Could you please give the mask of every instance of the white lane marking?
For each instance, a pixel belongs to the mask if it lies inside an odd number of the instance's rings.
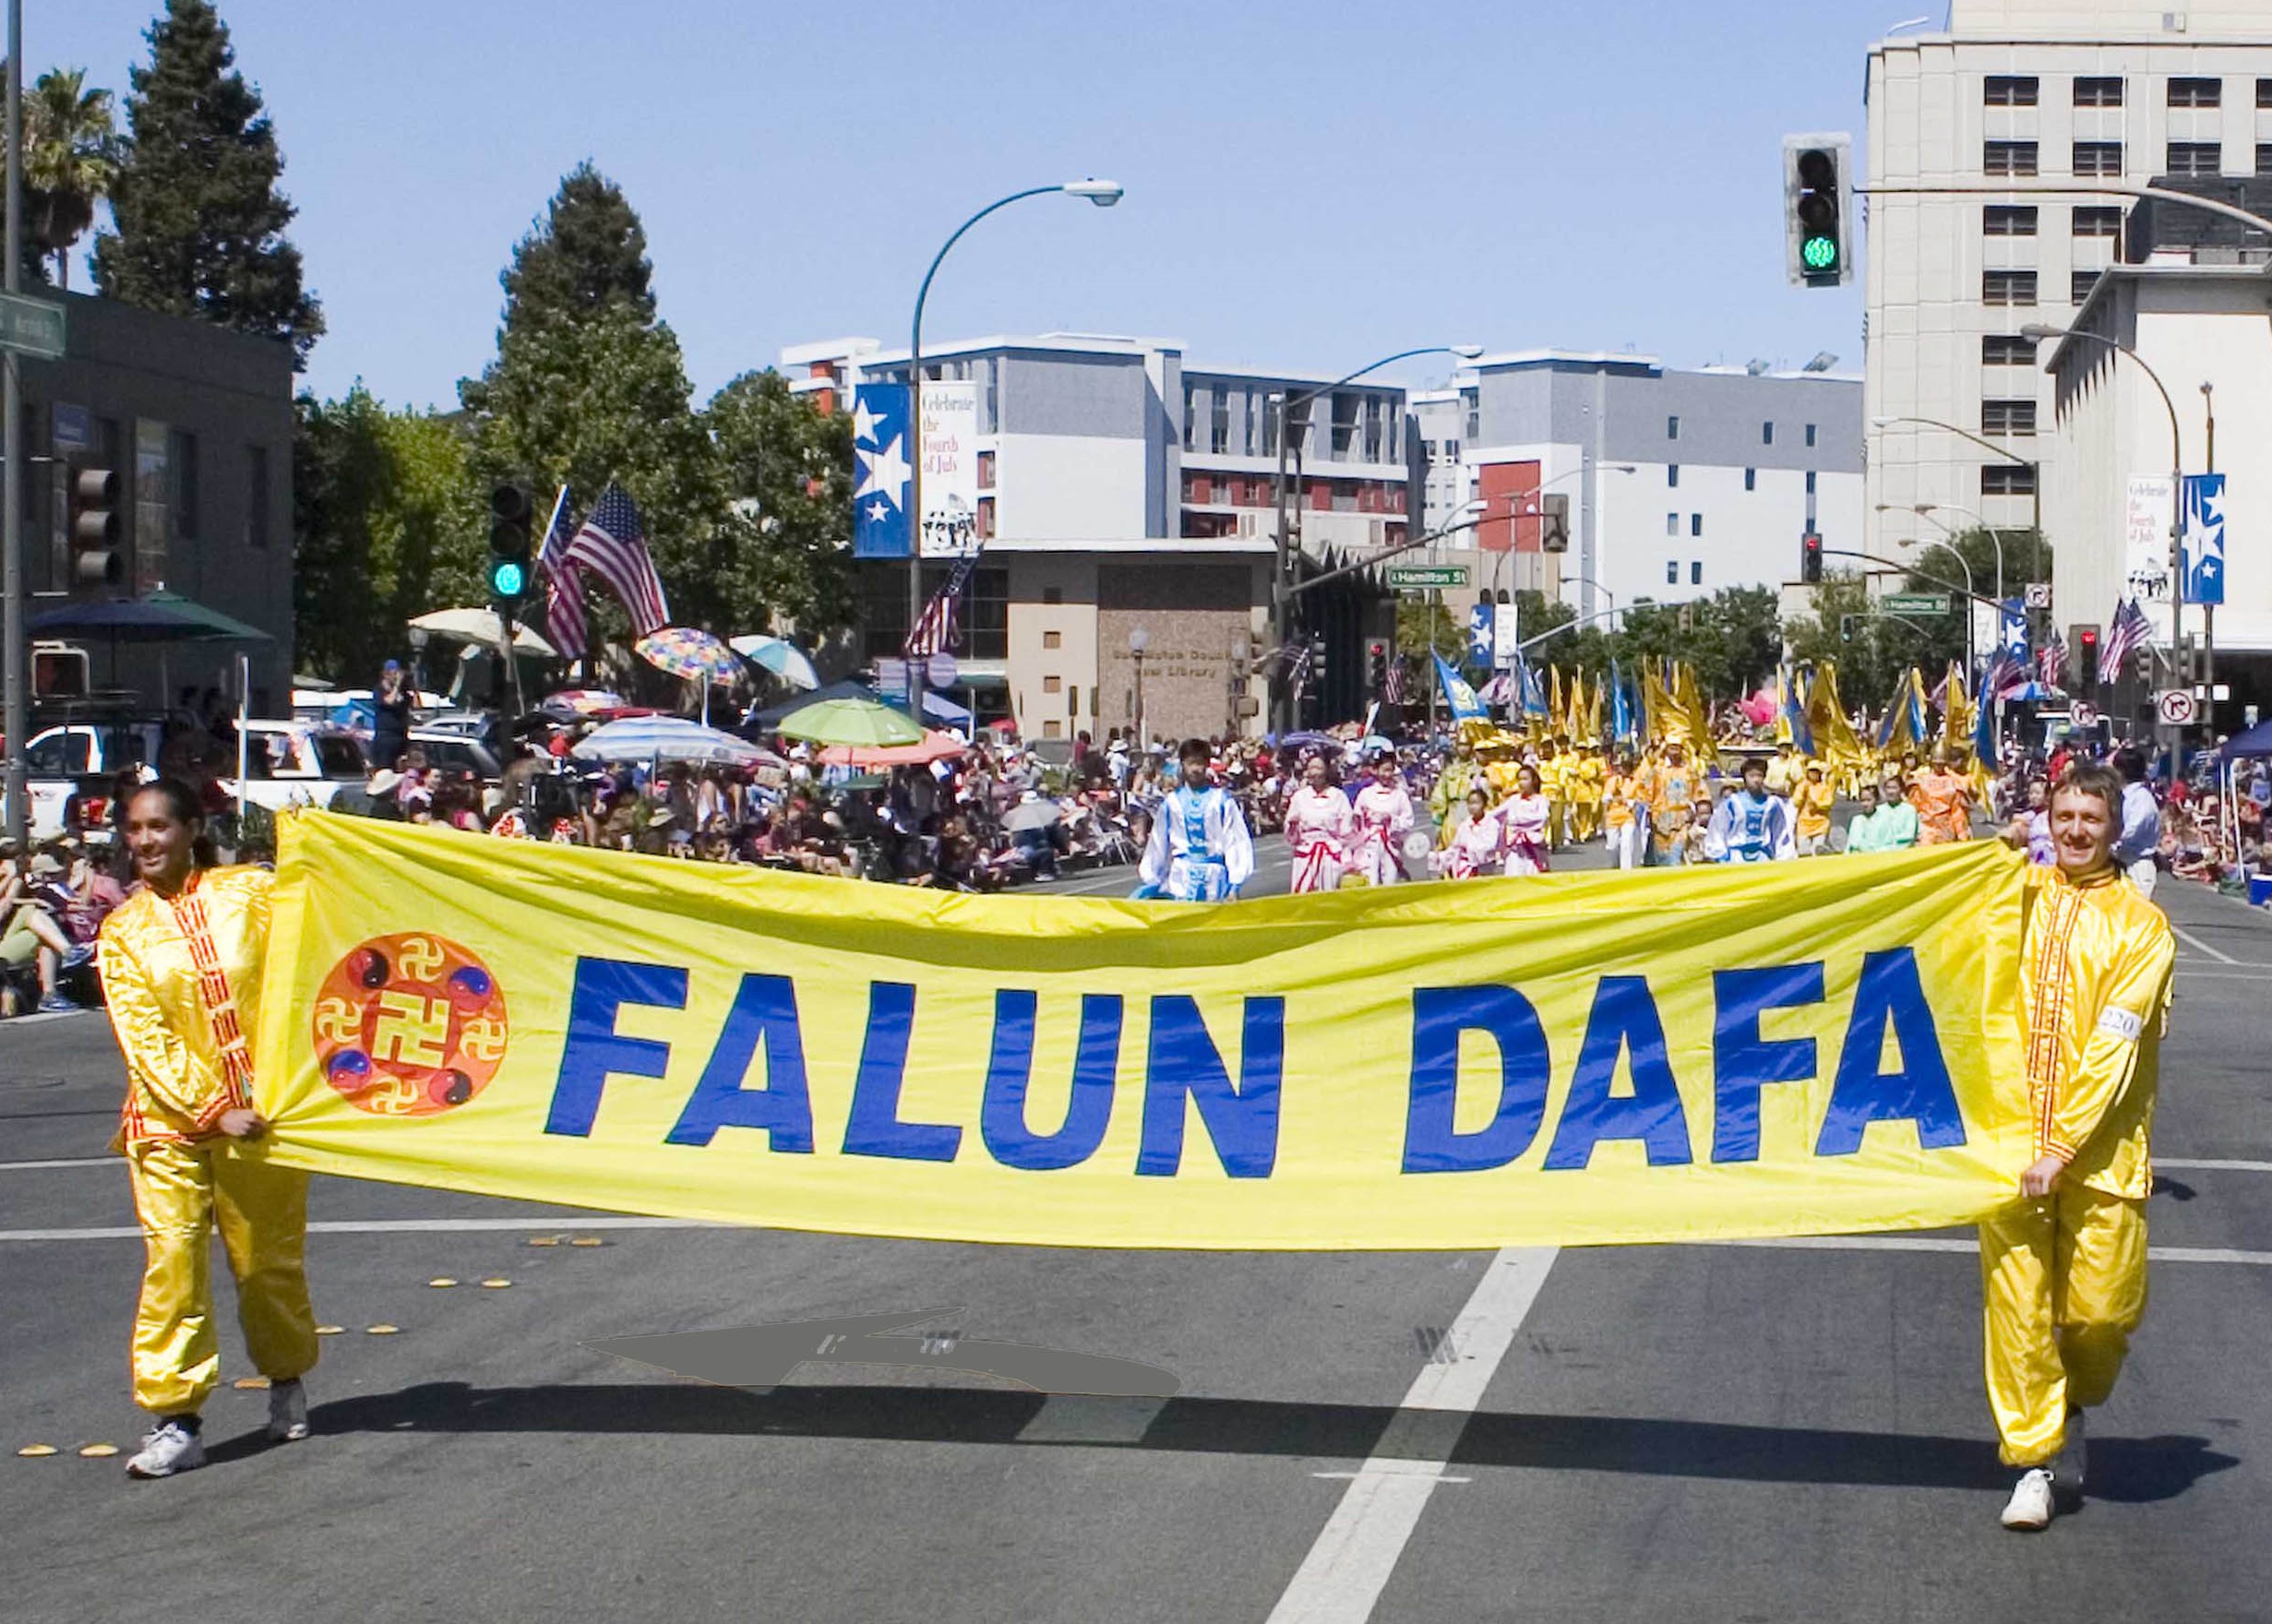
[[[1973,1240],[1923,1236],[1854,1236],[1754,1238],[1690,1243],[1709,1246],[1796,1249],[1885,1251],[1977,1255],[1978,1246]],[[2154,1261],[2214,1263],[2272,1267],[2272,1252],[2227,1248],[2182,1247],[2149,1247],[2148,1258]]]
[[[2234,1171],[2272,1173],[2272,1161],[2234,1160],[2230,1159],[2188,1159],[2154,1156],[2151,1163],[2154,1167],[2207,1171]]]
[[[2195,949],[2227,965],[2238,965],[2243,962],[2209,946],[2195,936],[2171,922],[2170,928],[2174,936]]]
[[[42,1169],[55,1169],[114,1165],[123,1168],[126,1165],[125,1158],[114,1154],[95,1157],[0,1162],[0,1172]]]
[[[1361,1624],[1369,1618],[1436,1486],[1449,1480],[1443,1466],[1466,1416],[1473,1413],[1536,1299],[1557,1254],[1557,1248],[1509,1248],[1498,1252],[1449,1331],[1449,1340],[1460,1352],[1453,1363],[1424,1365],[1373,1453],[1352,1476],[1342,1499],[1270,1616],[1271,1624]],[[1443,1426],[1407,1425],[1416,1410],[1438,1412]],[[1434,1458],[1417,1459],[1398,1450],[1424,1449]]]
[[[629,1216],[556,1217],[486,1219],[417,1219],[311,1222],[306,1227],[311,1234],[455,1233],[648,1229],[754,1229],[758,1226],[683,1219]],[[140,1238],[143,1231],[138,1226],[0,1230],[0,1243]]]
[[[2251,972],[2194,969],[2183,962],[2175,966],[2175,975],[2185,980],[2213,980],[2231,982],[2260,983],[2272,982],[2272,971]]]

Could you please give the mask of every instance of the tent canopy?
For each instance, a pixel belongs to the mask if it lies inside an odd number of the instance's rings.
[[[2272,720],[2268,720],[2230,739],[2220,751],[2226,760],[2272,757]]]

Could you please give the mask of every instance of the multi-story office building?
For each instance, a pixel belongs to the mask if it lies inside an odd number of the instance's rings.
[[[2020,328],[2034,322],[2063,328],[2076,316],[2104,269],[2118,259],[2124,210],[2123,197],[2028,193],[2027,185],[2238,176],[2272,169],[2272,0],[2226,0],[2183,11],[2116,0],[1951,0],[1946,31],[1885,38],[1869,50],[1867,173],[1871,186],[1983,186],[2009,180],[2014,191],[1870,196],[1866,245],[1870,500],[1875,553],[1916,534],[1919,503],[1955,522],[2026,526],[2035,512],[2037,484],[2065,478],[2049,437],[2055,388]]]
[[[1798,577],[1801,536],[1812,528],[1832,547],[1853,546],[1862,532],[1861,380],[1822,370],[1781,373],[1739,368],[1670,369],[1646,355],[1537,351],[1485,356],[1456,382],[1457,410],[1429,409],[1439,447],[1458,439],[1458,459],[1483,507],[1475,539],[1480,587],[1537,590],[1591,617],[1642,598],[1675,603],[1732,586],[1776,586]],[[1541,496],[1568,497],[1568,550],[1559,555],[1543,551]],[[1457,481],[1445,481],[1443,501],[1470,499]]]
[[[925,379],[979,384],[976,530],[986,550],[964,608],[962,673],[982,719],[1008,715],[1031,737],[1056,737],[1135,727],[1139,660],[1130,637],[1141,632],[1145,731],[1164,735],[1260,727],[1263,686],[1250,671],[1266,646],[1272,560],[1275,553],[1278,400],[1296,397],[1289,489],[1297,543],[1310,559],[1341,561],[1404,539],[1411,484],[1404,390],[1393,385],[1330,386],[1332,377],[1185,367],[1179,343],[1114,336],[1051,334],[926,345]],[[837,400],[860,381],[906,382],[910,357],[866,338],[785,348],[781,363],[803,388]],[[1327,710],[1340,716],[1357,707],[1358,640],[1377,621],[1363,609],[1378,593],[1322,592],[1309,621],[1333,638],[1327,668]],[[862,649],[870,658],[896,652],[907,628],[904,566],[869,565]]]

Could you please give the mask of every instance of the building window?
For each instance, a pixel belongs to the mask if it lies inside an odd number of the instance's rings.
[[[1447,439],[1444,443],[1443,460],[1446,463],[1456,465],[1460,460],[1461,447],[1462,441],[1455,439]]]
[[[1668,416],[1667,424],[1667,436],[1668,440],[1678,440],[1680,435],[1680,418],[1676,414]]]
[[[1690,581],[1692,586],[1701,586],[1703,579],[1703,565],[1700,559],[1691,562],[1690,570]]]
[[[1383,446],[1383,423],[1382,401],[1379,396],[1366,396],[1363,405],[1363,460],[1375,464],[1382,460]]]
[[[1668,585],[1679,585],[1679,564],[1677,560],[1671,560],[1667,562],[1666,570],[1666,578]]]
[[[1982,433],[1993,435],[2031,436],[2036,432],[2037,403],[2031,400],[1985,400],[1981,406]]]
[[[2123,173],[2123,143],[2119,141],[2075,141],[2072,146],[2072,170],[2075,175],[2117,177]]]
[[[2221,171],[2221,144],[2214,141],[2171,141],[2167,144],[2166,174],[2182,177],[2214,177]]]
[[[1808,471],[1805,475],[1805,494],[1811,496],[1815,496],[1817,489],[1817,473],[1813,471]]]
[[[1051,651],[1062,649],[1062,633],[1058,630],[1047,630],[1042,634],[1042,645],[1045,651]]]
[[[132,580],[137,593],[161,588],[166,584],[170,512],[173,493],[169,457],[173,439],[166,423],[138,419],[135,424],[135,476],[133,484]]]
[[[2256,81],[2255,105],[2260,109],[2272,109],[2272,78],[2259,78]]]
[[[1701,513],[1692,513],[1690,517],[1690,533],[1692,537],[1701,537],[1703,533],[1703,517]]]
[[[2272,144],[2257,143],[2255,147],[2254,166],[2254,173],[2258,174],[2272,173]]]
[[[991,496],[981,496],[976,501],[975,527],[977,536],[982,539],[992,539],[996,533],[996,499]]]
[[[2037,235],[2039,209],[2034,206],[1997,205],[1983,206],[1982,233],[1987,236],[2030,237]]]
[[[1667,533],[1668,537],[1676,537],[1679,533],[1679,513],[1671,512],[1667,514]]]
[[[1756,468],[1747,467],[1744,471],[1744,489],[1748,492],[1756,491]]]
[[[270,475],[269,448],[264,446],[247,446],[246,520],[245,539],[247,547],[265,550],[270,543]]]
[[[2173,77],[2167,83],[2167,105],[2171,108],[2218,108],[2221,100],[2221,79],[2215,78]]]
[[[1333,394],[1330,400],[1331,456],[1336,460],[1346,460],[1355,444],[1358,423],[1359,397],[1350,391]]]
[[[1194,391],[1188,384],[1183,391],[1182,448],[1187,452],[1195,449],[1195,429],[1196,425]]]
[[[2004,141],[1991,140],[1984,143],[1983,170],[1989,175],[2017,176],[2034,176],[2039,171],[2038,143],[2032,141]]]
[[[1229,399],[1227,391],[1220,388],[1211,390],[1210,444],[1211,453],[1216,455],[1227,454],[1229,446]]]
[[[1267,455],[1271,453],[1260,448],[1263,434],[1262,424],[1268,409],[1263,396],[1250,392],[1245,398],[1243,441],[1245,454],[1250,456]]]
[[[1479,389],[1465,389],[1461,392],[1465,410],[1465,436],[1470,444],[1480,438]]]
[[[2094,269],[2081,269],[2071,272],[2070,302],[2077,305],[2086,303],[2100,273]]]
[[[1988,270],[1983,272],[1982,304],[1990,305],[2016,306],[2034,306],[2037,302],[2037,273],[2031,270]]]
[[[2078,77],[2074,82],[2074,105],[2080,107],[2120,107],[2123,105],[2123,80],[2119,77]]]
[[[2072,235],[2078,239],[2093,238],[2116,239],[2120,238],[2122,224],[2122,209],[2115,206],[2077,206],[2072,211]]]
[[[1987,76],[1984,85],[1984,106],[2034,106],[2038,104],[2039,85],[2038,78],[2031,76]]]
[[[1984,365],[2032,365],[2037,356],[2033,340],[2012,335],[1988,335],[1983,338],[1981,361]]]
[[[976,457],[976,484],[980,489],[993,489],[996,483],[996,452],[991,450],[980,450]]]
[[[1986,496],[2031,496],[2036,488],[2036,468],[2032,465],[2007,463],[1988,463],[1981,466],[1981,495]]]
[[[1667,469],[1668,487],[1677,487],[1680,483],[1680,464],[1669,464]]]
[[[1043,693],[1047,694],[1057,694],[1062,692],[1062,680],[1060,675],[1044,675],[1043,682]]]
[[[1811,423],[1804,425],[1804,446],[1811,448],[1816,447],[1818,436],[1817,425]]]

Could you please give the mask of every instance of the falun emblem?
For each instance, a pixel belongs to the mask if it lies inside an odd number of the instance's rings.
[[[413,932],[374,937],[346,954],[325,978],[314,1009],[313,1033],[317,1058],[327,1081],[350,1105],[378,1116],[420,1116],[437,1115],[469,1102],[490,1081],[505,1057],[508,1032],[505,994],[486,966],[463,946],[431,934]]]

